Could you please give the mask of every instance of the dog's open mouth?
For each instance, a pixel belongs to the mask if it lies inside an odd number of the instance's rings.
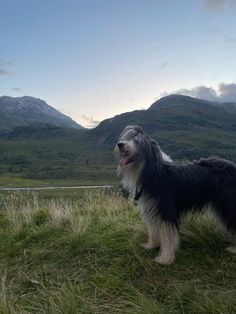
[[[134,160],[131,155],[129,151],[122,151],[124,152],[120,152],[120,156],[119,163],[120,167],[123,167],[127,165],[132,163]]]

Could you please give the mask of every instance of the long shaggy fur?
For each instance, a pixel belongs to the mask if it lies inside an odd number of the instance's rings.
[[[149,240],[143,247],[150,249],[160,247],[160,253],[155,260],[161,264],[169,264],[173,262],[179,245],[179,225],[181,216],[190,211],[200,212],[207,207],[211,207],[218,218],[230,235],[232,240],[232,247],[227,249],[236,254],[236,164],[230,161],[215,157],[203,158],[197,161],[180,163],[172,162],[170,158],[165,154],[161,150],[157,143],[144,134],[142,129],[138,126],[127,126],[123,131],[120,136],[116,149],[119,155],[119,163],[118,170],[122,177],[123,184],[133,195],[137,202],[143,217],[148,226]]]

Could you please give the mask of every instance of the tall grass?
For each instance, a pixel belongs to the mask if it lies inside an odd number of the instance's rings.
[[[224,251],[226,242],[223,232],[205,215],[196,216],[190,214],[183,222],[180,235],[181,245],[175,264],[167,267],[159,266],[153,260],[158,251],[146,252],[139,245],[146,237],[145,227],[132,203],[118,192],[104,191],[87,192],[79,199],[64,199],[59,196],[49,200],[42,199],[35,194],[14,193],[1,198],[0,228],[0,313],[71,313],[122,313],[126,314],[175,313],[236,313],[236,257]]]

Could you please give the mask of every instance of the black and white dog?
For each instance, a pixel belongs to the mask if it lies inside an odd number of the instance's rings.
[[[118,171],[123,177],[122,182],[124,187],[128,189],[136,201],[144,219],[147,224],[149,236],[149,241],[142,246],[147,249],[151,249],[160,247],[160,253],[155,259],[156,262],[162,264],[169,264],[173,262],[179,245],[179,225],[181,216],[186,213],[192,211],[200,211],[207,207],[211,207],[218,219],[227,231],[232,241],[232,245],[226,249],[232,253],[236,253],[236,163],[215,157],[203,158],[197,161],[181,163],[172,162],[170,158],[165,154],[161,150],[157,143],[144,134],[143,129],[135,125],[126,127],[121,134],[115,150],[119,156],[119,162]]]

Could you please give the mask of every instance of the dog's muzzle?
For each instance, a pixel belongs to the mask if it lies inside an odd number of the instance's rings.
[[[134,160],[134,158],[132,156],[131,150],[129,146],[126,142],[121,141],[117,143],[117,149],[119,153],[119,166],[122,167],[127,166],[125,165],[131,164]]]

